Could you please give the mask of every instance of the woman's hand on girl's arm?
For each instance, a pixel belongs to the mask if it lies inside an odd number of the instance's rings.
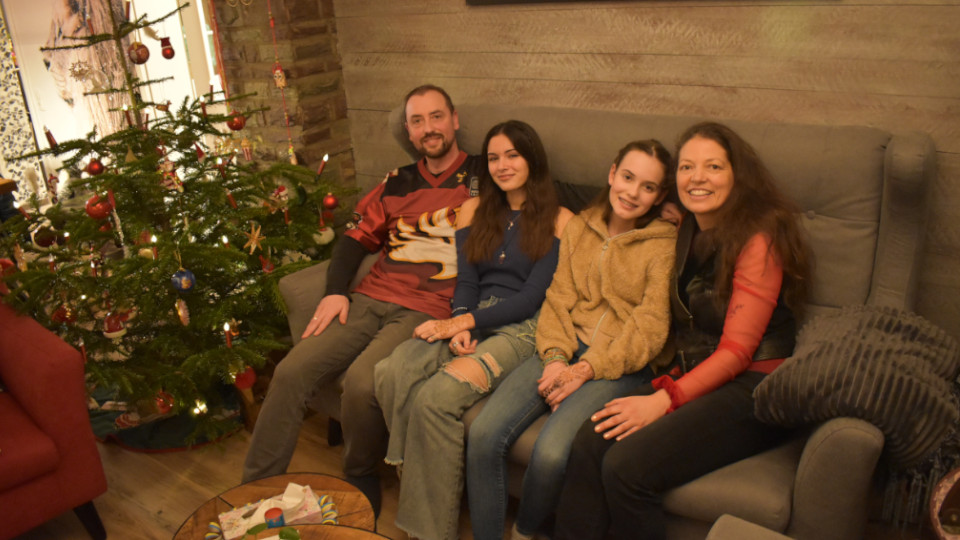
[[[552,410],[555,410],[563,400],[575,391],[587,381],[591,380],[594,376],[594,372],[590,363],[585,361],[581,361],[568,366],[554,378],[553,387],[550,391],[545,400]]]
[[[472,338],[471,332],[468,330],[463,330],[454,335],[449,342],[449,348],[454,355],[463,355],[475,353],[478,340]]]
[[[604,408],[591,416],[591,420],[598,423],[594,428],[597,433],[602,433],[605,439],[615,438],[619,441],[647,425],[666,415],[671,405],[671,399],[667,392],[661,389],[650,395],[622,397],[612,400],[606,404]]]
[[[413,337],[423,339],[431,343],[440,339],[447,339],[452,337],[463,330],[469,330],[475,328],[475,323],[472,314],[467,313],[450,319],[433,320],[424,322],[414,329]]]

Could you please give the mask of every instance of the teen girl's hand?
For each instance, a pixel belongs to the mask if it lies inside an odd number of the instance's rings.
[[[552,411],[556,409],[563,400],[575,391],[587,381],[593,379],[594,375],[594,371],[591,365],[587,362],[581,361],[566,367],[554,380],[553,388],[546,397],[545,401],[550,406]]]
[[[475,322],[472,314],[465,314],[449,319],[433,320],[422,323],[414,330],[413,336],[427,341],[431,343],[440,339],[447,339],[452,337],[463,330],[469,330],[475,327]]]
[[[551,361],[544,366],[542,375],[538,380],[538,392],[541,397],[546,398],[554,388],[554,382],[557,376],[566,369],[567,366],[565,362],[559,361]]]
[[[471,332],[468,330],[464,330],[454,335],[451,339],[448,346],[453,354],[458,356],[476,353],[476,347],[479,341],[475,339],[471,340]]]
[[[618,442],[647,425],[666,415],[671,405],[671,400],[668,393],[662,389],[652,394],[643,396],[631,396],[614,399],[607,403],[604,408],[591,416],[591,421],[598,422],[594,429],[598,433],[602,432],[605,439],[615,438]]]

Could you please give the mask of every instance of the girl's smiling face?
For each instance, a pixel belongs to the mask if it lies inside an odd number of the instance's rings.
[[[612,165],[608,177],[609,189],[609,200],[612,210],[608,227],[612,235],[632,229],[637,219],[645,215],[654,206],[662,201],[667,194],[662,188],[665,172],[664,166],[657,158],[637,150],[627,152],[618,165]]]

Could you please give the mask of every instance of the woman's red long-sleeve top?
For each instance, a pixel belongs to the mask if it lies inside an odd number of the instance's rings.
[[[745,244],[736,261],[731,296],[727,308],[719,344],[712,354],[689,372],[675,380],[666,375],[653,381],[653,387],[665,389],[671,397],[673,410],[726,384],[748,369],[753,369],[769,373],[783,360],[753,362],[752,358],[766,330],[777,303],[783,279],[782,268],[771,248],[769,236],[758,232]]]

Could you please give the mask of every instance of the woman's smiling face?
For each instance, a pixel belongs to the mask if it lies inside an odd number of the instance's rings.
[[[677,184],[680,200],[684,207],[694,214],[702,230],[715,226],[717,214],[729,198],[734,185],[734,175],[726,150],[714,140],[698,136],[692,138],[681,147],[678,157]]]

